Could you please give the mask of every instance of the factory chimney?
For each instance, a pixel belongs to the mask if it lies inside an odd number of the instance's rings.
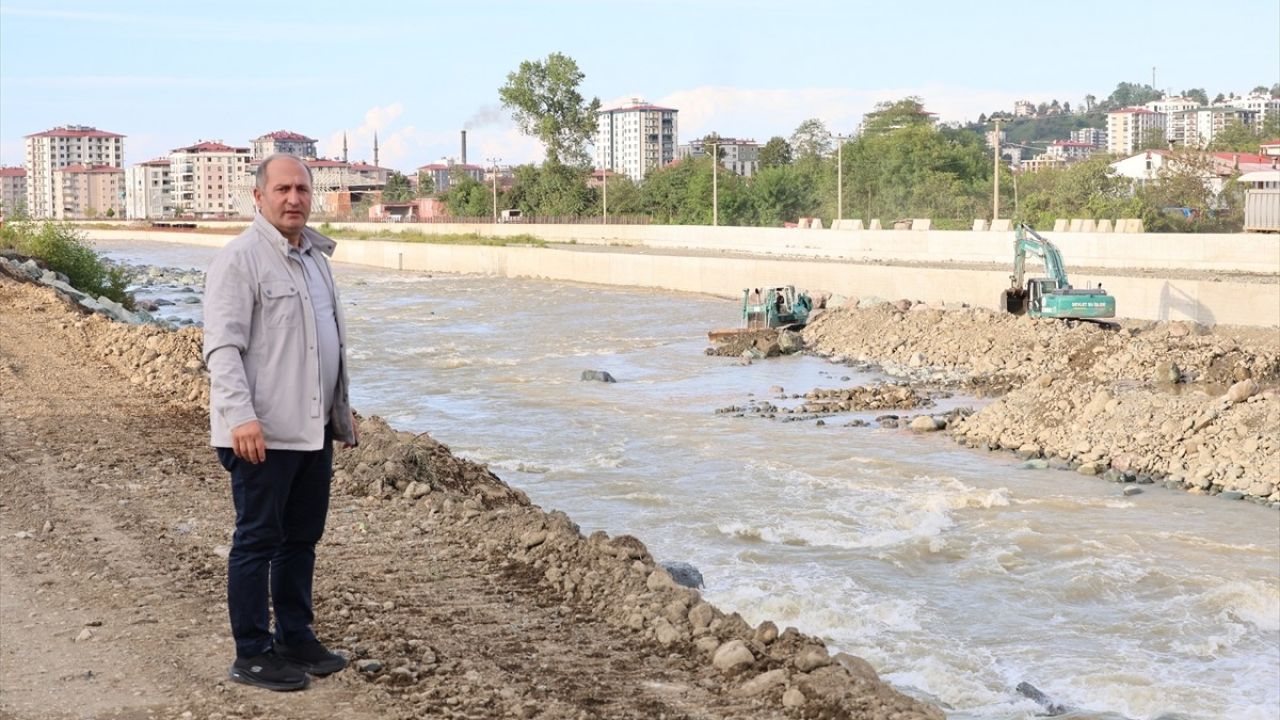
[[[466,130],[461,130],[461,165],[467,165],[467,134]]]

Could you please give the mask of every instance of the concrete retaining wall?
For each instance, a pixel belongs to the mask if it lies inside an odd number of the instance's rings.
[[[620,248],[609,251],[521,247],[504,247],[340,240],[334,260],[369,266],[418,271],[488,274],[660,289],[739,298],[743,288],[788,283],[814,291],[826,291],[853,297],[907,298],[931,302],[961,302],[995,309],[1001,291],[1008,284],[1008,271],[921,268],[762,257],[640,254]],[[1280,326],[1280,284],[1271,284],[1106,276],[1105,288],[1115,296],[1121,317],[1151,320],[1193,320],[1201,323],[1270,326]],[[146,233],[141,239],[220,247],[232,236],[176,233]],[[126,231],[88,230],[89,237],[116,240],[140,239],[139,233]],[[1080,287],[1098,279],[1079,276],[1073,279]]]
[[[637,246],[658,248],[857,260],[923,262],[1013,263],[1013,232],[917,230],[835,230],[654,225],[574,225],[337,223],[333,226],[369,232],[420,232],[426,234],[478,234],[488,237],[508,237],[527,233],[549,242]],[[1069,275],[1074,267],[1172,269],[1280,274],[1280,235],[1268,234],[1113,233],[1095,232],[1044,233],[1062,249]],[[209,226],[243,226],[243,223],[200,223]]]

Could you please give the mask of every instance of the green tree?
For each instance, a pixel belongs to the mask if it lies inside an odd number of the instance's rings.
[[[1127,107],[1141,106],[1148,102],[1161,99],[1162,93],[1149,85],[1125,82],[1121,82],[1103,104],[1105,110],[1115,110]]]
[[[114,208],[109,208],[104,215],[108,218],[114,218],[116,214]]]
[[[1260,85],[1255,87],[1251,90],[1251,94],[1260,94],[1264,95],[1268,93],[1269,89],[1264,85]]]
[[[1209,100],[1206,91],[1202,88],[1193,88],[1191,89],[1183,90],[1181,94],[1182,96],[1195,101],[1202,105],[1209,105]]]
[[[813,117],[801,123],[792,134],[789,143],[794,160],[810,159],[824,157],[832,151],[832,135],[821,120]]]
[[[792,160],[791,148],[787,141],[780,136],[774,136],[761,148],[758,159],[761,168],[767,168],[785,166],[791,164]]]
[[[398,171],[391,171],[382,191],[382,202],[387,203],[397,203],[408,202],[414,198],[414,191],[407,177]]]
[[[1269,93],[1272,98],[1280,98],[1280,82],[1279,82],[1271,86]]]
[[[1064,168],[1051,168],[1018,175],[1019,191],[1016,219],[1026,221],[1038,228],[1051,228],[1057,218],[1087,217],[1093,218],[1150,217],[1142,209],[1142,203],[1134,195],[1132,181],[1117,174],[1106,156],[1096,155]]]
[[[517,70],[508,74],[506,84],[498,91],[503,106],[511,110],[513,119],[524,133],[538,138],[546,146],[546,159],[549,164],[586,164],[587,157],[584,147],[596,129],[600,101],[596,97],[587,102],[577,89],[585,77],[573,59],[560,53],[550,53],[544,61],[523,61]]]
[[[1151,127],[1143,132],[1137,150],[1160,149],[1167,149],[1169,146],[1166,133],[1164,128],[1156,127]]]
[[[751,188],[758,222],[765,226],[780,226],[786,222],[793,222],[800,217],[813,215],[818,204],[816,193],[817,186],[813,174],[805,172],[790,164],[762,168],[754,178]]]
[[[546,163],[541,166],[524,165],[514,168],[515,183],[506,201],[509,207],[513,207],[530,216],[578,216],[596,214],[598,205],[595,200],[595,192],[585,184],[589,173],[585,167]],[[611,213],[613,204],[611,196]]]
[[[930,125],[934,123],[933,116],[924,110],[922,99],[916,96],[910,96],[897,101],[877,103],[874,110],[865,115],[863,121],[863,133],[867,134],[892,130],[915,125]],[[1047,107],[1042,102],[1042,107]]]
[[[646,213],[641,194],[640,185],[635,182],[628,176],[619,174],[610,174],[607,179],[608,185],[607,194],[609,217],[621,215],[642,215]],[[603,185],[595,190],[595,194],[593,214],[601,214],[603,210],[604,189]]]
[[[490,187],[478,181],[466,173],[460,173],[450,178],[450,188],[441,196],[451,216],[458,217],[488,217],[492,216],[493,200]]]
[[[1208,149],[1213,152],[1257,152],[1259,145],[1260,137],[1252,126],[1237,121],[1227,123],[1215,132]]]
[[[434,174],[426,171],[420,171],[418,174],[417,197],[429,197],[435,194]]]

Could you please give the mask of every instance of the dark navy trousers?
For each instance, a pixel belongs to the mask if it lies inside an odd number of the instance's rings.
[[[312,591],[316,544],[323,535],[329,502],[333,452],[330,429],[326,427],[323,449],[314,451],[267,450],[265,462],[254,465],[237,457],[230,448],[215,448],[222,466],[229,471],[237,524],[229,557],[227,594],[230,622],[238,657],[251,657],[269,651],[273,645],[268,604],[275,613],[275,640],[288,646],[314,641]]]

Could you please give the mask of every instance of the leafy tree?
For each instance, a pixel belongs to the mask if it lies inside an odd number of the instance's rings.
[[[464,173],[459,173],[451,179],[449,189],[442,196],[450,215],[457,217],[487,217],[492,215],[493,200],[490,187],[468,175]]]
[[[1213,104],[1223,103],[1226,99],[1224,94],[1220,92],[1214,97]]]
[[[1269,93],[1272,98],[1280,98],[1280,82],[1279,82],[1271,86]]]
[[[546,163],[541,166],[524,165],[514,168],[515,183],[510,194],[505,201],[509,206],[519,209],[526,215],[537,216],[574,216],[598,213],[598,204],[595,199],[595,191],[587,187],[586,182],[589,172],[585,167]],[[611,206],[615,205],[611,196]]]
[[[641,194],[640,185],[633,181],[629,176],[619,174],[607,176],[608,188],[607,193],[609,217],[620,215],[642,215],[646,213]],[[603,214],[604,187],[596,188],[593,214]]]
[[[382,190],[382,202],[387,203],[397,203],[408,202],[414,198],[414,192],[407,177],[398,171],[390,171],[388,179]]]
[[[798,217],[814,215],[817,202],[814,176],[790,164],[763,168],[753,180],[752,190],[757,218],[760,224],[766,226],[779,226],[788,221],[795,221]]]
[[[1159,149],[1167,149],[1169,146],[1166,133],[1163,128],[1153,127],[1144,131],[1137,148],[1138,150]]]
[[[863,121],[863,133],[867,134],[892,130],[913,125],[933,124],[933,116],[924,111],[922,99],[916,96],[910,96],[897,101],[876,103],[874,110],[865,115]]]
[[[785,139],[779,136],[773,136],[760,150],[758,159],[761,169],[789,165],[792,161],[791,147]]]
[[[1264,85],[1260,85],[1255,87],[1251,90],[1251,94],[1260,94],[1264,95],[1268,93],[1269,89]]]
[[[418,172],[417,197],[429,197],[435,194],[435,189],[434,176],[431,172],[422,171]]]
[[[1193,89],[1183,90],[1181,94],[1182,96],[1195,101],[1201,105],[1209,105],[1209,100],[1206,91],[1202,88],[1191,88]]]
[[[1106,156],[1097,155],[1063,168],[1049,168],[1030,173],[1023,173],[1018,176],[1019,196],[1017,219],[1026,221],[1038,228],[1051,228],[1055,219],[1077,217],[1110,218],[1144,216],[1140,211],[1141,203],[1135,199],[1132,190],[1132,181],[1117,174]]]
[[[44,260],[50,268],[67,276],[72,286],[94,297],[105,296],[130,310],[134,309],[133,298],[125,291],[130,281],[124,270],[108,263],[88,244],[83,233],[72,226],[47,221],[39,224],[25,220],[7,221],[0,229],[0,248],[13,249],[20,253]]]
[[[1087,94],[1085,97],[1086,112],[1092,112],[1097,102],[1097,97],[1091,94]]]
[[[789,143],[794,160],[810,159],[827,156],[832,148],[832,135],[823,122],[815,117],[801,123],[792,134]]]
[[[105,214],[107,218],[114,218],[116,214],[114,208],[108,208]]]
[[[539,138],[546,147],[546,159],[549,164],[585,164],[588,160],[584,147],[596,129],[600,101],[596,97],[587,102],[577,90],[585,77],[573,59],[560,53],[550,53],[544,61],[523,61],[517,70],[508,74],[506,84],[498,91],[503,106],[511,110],[513,119],[524,133]]]
[[[1103,104],[1105,110],[1115,110],[1127,107],[1141,106],[1153,100],[1158,100],[1162,97],[1162,93],[1149,85],[1124,82],[1121,82]]]

